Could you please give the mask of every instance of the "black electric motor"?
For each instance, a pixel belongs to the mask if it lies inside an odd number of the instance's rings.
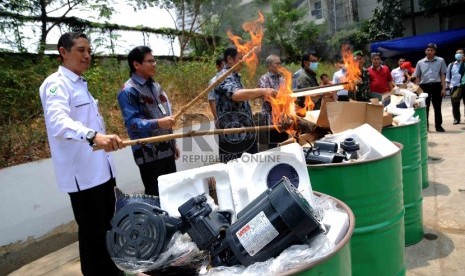
[[[279,254],[288,247],[295,244],[302,244],[310,238],[324,231],[321,225],[317,220],[310,205],[290,182],[287,178],[283,178],[282,180],[266,191],[248,205],[237,215],[238,219],[231,227],[226,230],[225,236],[220,245],[210,251],[212,259],[212,266],[226,265],[229,266],[239,264],[247,266],[256,262],[264,261]]]
[[[334,142],[316,141],[312,147],[303,150],[305,158],[307,164],[318,164],[337,163],[341,163],[345,159],[345,155],[338,153],[338,144]]]
[[[112,229],[107,232],[107,247],[111,258],[125,258],[135,260],[155,260],[159,254],[164,252],[169,241],[176,231],[187,232],[199,249],[209,251],[211,258],[211,262],[213,266],[241,264],[245,266],[277,256],[290,245],[303,243],[313,236],[323,232],[323,228],[314,215],[312,208],[287,178],[283,178],[245,207],[238,215],[238,220],[231,224],[232,213],[228,211],[213,211],[206,201],[206,196],[202,195],[192,198],[178,208],[182,218],[172,217],[158,208],[142,202],[131,203],[118,210],[112,220]]]
[[[339,153],[338,145],[336,142],[316,141],[312,147],[303,149],[306,162],[308,165],[317,164],[340,163],[344,161],[355,160],[359,158],[358,154],[358,150],[360,150],[360,146],[353,138],[349,137],[339,144],[341,145],[342,153]]]

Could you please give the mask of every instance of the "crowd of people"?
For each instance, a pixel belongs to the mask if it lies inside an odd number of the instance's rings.
[[[115,201],[116,172],[109,152],[121,149],[125,146],[117,134],[106,134],[105,127],[97,102],[89,91],[83,74],[91,65],[91,45],[86,35],[78,32],[62,34],[57,45],[62,63],[56,72],[46,78],[40,88],[40,95],[58,188],[69,195],[78,230],[81,270],[84,275],[123,275],[110,258],[106,249],[105,235],[110,226],[110,221],[114,213]],[[436,131],[443,132],[442,123],[441,104],[447,88],[453,95],[465,85],[464,50],[459,48],[455,54],[455,61],[446,66],[444,59],[436,55],[437,46],[431,43],[426,46],[426,57],[418,61],[415,68],[403,58],[399,58],[397,67],[391,71],[389,67],[382,63],[381,53],[371,53],[371,65],[365,69],[365,54],[361,51],[354,51],[353,56],[360,69],[360,78],[355,88],[351,91],[343,89],[326,95],[337,101],[367,101],[371,98],[381,99],[396,86],[401,86],[408,82],[416,82],[428,96],[426,100],[427,112],[432,101],[434,110]],[[127,58],[130,75],[117,97],[128,135],[132,139],[136,139],[171,134],[175,123],[168,95],[155,79],[157,64],[150,48],[146,46],[139,46],[130,51]],[[262,111],[266,124],[272,124],[270,98],[275,97],[284,80],[280,72],[281,60],[278,55],[269,55],[266,59],[267,72],[261,76],[256,88],[244,88],[240,75],[242,54],[234,47],[228,47],[216,61],[217,73],[210,79],[210,84],[233,67],[237,68],[210,92],[208,98],[215,122],[215,127],[222,129],[254,126],[251,106],[248,100],[263,99]],[[175,161],[181,153],[174,139],[164,142],[137,144],[132,147],[133,158],[138,167],[146,194],[158,196],[158,176],[176,171]],[[331,79],[326,72],[317,77],[319,58],[315,51],[302,55],[301,66],[292,76],[292,88],[297,89],[343,83],[347,72],[343,59],[336,62],[337,70]],[[226,162],[238,158],[245,152],[254,153],[258,152],[256,133],[219,134],[219,161]],[[287,134],[272,130],[269,134],[268,148],[272,148],[288,138]],[[465,98],[462,93],[452,101],[454,124],[460,124],[460,100],[465,104]],[[324,97],[314,97],[315,108],[319,108]],[[304,107],[306,99],[298,97],[295,104]],[[104,150],[93,150],[96,145]]]

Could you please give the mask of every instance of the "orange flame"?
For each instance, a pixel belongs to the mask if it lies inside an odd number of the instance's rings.
[[[305,100],[305,107],[302,108],[295,104],[295,99],[290,96],[292,92],[292,73],[283,67],[279,67],[279,72],[284,76],[284,83],[281,85],[275,98],[268,99],[272,107],[272,118],[273,124],[282,128],[288,133],[293,136],[296,136],[297,126],[296,116],[304,117],[307,110],[312,110],[314,106],[310,96],[307,96]],[[227,32],[228,37],[236,47],[240,54],[245,55],[255,48],[260,49],[263,36],[263,29],[264,17],[262,13],[258,11],[258,17],[256,20],[247,22],[242,25],[243,30],[249,33],[251,40],[249,41],[245,41],[240,37],[235,35],[230,31]],[[253,51],[250,55],[246,57],[245,62],[250,72],[249,76],[251,77],[255,74],[258,63],[257,51]],[[280,132],[283,129],[276,129]]]
[[[251,51],[254,47],[261,48],[261,44],[263,36],[263,29],[264,17],[262,13],[258,11],[258,18],[253,21],[245,22],[242,26],[243,30],[249,33],[251,40],[249,41],[244,41],[241,37],[234,35],[231,31],[227,31],[227,35],[236,47],[240,54],[245,55]],[[249,69],[250,73],[250,77],[254,76],[256,69],[258,65],[258,57],[255,51],[244,60]]]
[[[283,67],[279,67],[279,73],[284,77],[284,83],[282,83],[275,98],[268,99],[271,105],[272,109],[272,121],[274,125],[284,128],[286,132],[292,136],[296,136],[298,130],[297,127],[297,123],[296,116],[304,117],[307,110],[313,110],[314,104],[309,95],[305,99],[305,105],[303,108],[295,104],[295,98],[291,97],[292,91],[292,72]],[[283,131],[277,127],[278,132]]]
[[[344,44],[341,48],[344,64],[346,68],[346,75],[344,81],[348,83],[343,87],[346,89],[350,91],[355,91],[355,88],[358,82],[360,82],[361,71],[360,68],[358,61],[355,60],[350,46],[346,44]]]

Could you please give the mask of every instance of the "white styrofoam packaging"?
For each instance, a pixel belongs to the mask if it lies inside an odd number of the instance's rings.
[[[399,150],[397,146],[375,129],[367,124],[358,127],[353,130],[356,135],[362,140],[371,148],[371,152],[376,152],[379,158],[388,156],[395,153]]]
[[[339,144],[345,139],[349,137],[354,139],[360,145],[359,156],[358,161],[372,160],[388,156],[397,152],[398,148],[395,144],[368,124],[364,124],[356,128],[347,130],[342,132],[331,135],[326,136],[321,140],[326,141],[335,142]]]
[[[292,167],[298,175],[298,190],[310,205],[314,206],[313,194],[302,148],[296,143],[251,155],[246,153],[240,158],[231,161],[226,164],[221,163],[164,175],[158,177],[160,200],[161,208],[173,216],[180,216],[177,208],[194,196],[204,193],[209,194],[208,184],[207,179],[213,177],[216,183],[216,196],[218,200],[218,208],[221,210],[233,210],[236,214],[268,188],[267,181],[269,172],[278,164],[286,164]]]
[[[209,194],[208,179],[212,177],[216,180],[216,189],[219,209],[224,210],[233,210],[234,207],[227,168],[227,164],[219,163],[198,168],[182,171],[160,176],[158,179],[160,203],[160,207],[172,216],[180,216],[177,208],[191,198],[204,193]]]
[[[227,163],[230,180],[233,199],[236,213],[242,210],[245,206],[262,193],[269,188],[267,183],[268,175],[275,166],[279,164],[287,164],[294,168],[298,176],[298,186],[297,188],[304,198],[313,206],[313,194],[302,147],[298,143],[293,143],[288,145],[283,146],[251,155],[251,154],[244,153],[241,158],[232,160]]]
[[[328,239],[336,245],[341,241],[347,232],[349,227],[349,217],[347,213],[331,210],[325,212],[323,219],[321,223],[324,225],[327,230],[326,235]]]

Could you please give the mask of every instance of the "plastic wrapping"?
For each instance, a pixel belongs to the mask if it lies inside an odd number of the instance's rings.
[[[153,260],[146,260],[148,261],[120,258],[112,258],[118,268],[128,273],[136,273],[160,270],[169,270],[170,267],[181,267],[186,270],[198,271],[202,264],[207,261],[208,254],[202,251],[200,251],[187,234],[182,234],[178,231],[172,238],[166,251]]]
[[[119,258],[113,257],[112,259],[117,266],[122,270],[128,273],[137,273],[150,271],[165,270],[175,267],[181,267],[185,270],[193,270],[197,271],[201,264],[207,261],[208,254],[199,250],[197,246],[187,234],[181,234],[180,232],[176,232],[170,240],[167,247],[166,251],[150,260],[140,260],[125,258]],[[159,207],[159,201],[157,197],[141,194],[127,194],[115,187],[116,204],[115,205],[117,211],[127,205],[131,203],[139,202],[148,204],[152,206]],[[214,200],[209,196],[207,194],[207,201],[215,211],[219,207],[214,204]]]
[[[325,234],[319,234],[304,244],[290,246],[275,258],[271,258],[264,262],[258,262],[248,266],[249,267],[239,266],[226,267],[222,266],[203,270],[199,275],[218,276],[243,275],[274,275],[286,272],[290,270],[302,269],[310,267],[312,264],[330,254],[335,250],[335,246],[332,242],[328,240]],[[316,209],[314,209],[316,216],[321,220],[325,213],[331,211],[344,212],[344,211],[336,207],[336,202],[332,200],[327,196],[323,196],[319,197],[314,197]]]
[[[290,246],[274,258],[271,258],[263,262],[258,262],[246,267],[242,266],[230,266],[232,267],[221,266],[212,268],[209,264],[208,253],[200,250],[187,234],[182,234],[178,231],[171,239],[165,252],[156,257],[156,259],[147,261],[134,260],[115,258],[113,260],[119,268],[129,274],[152,275],[230,275],[274,275],[286,272],[290,270],[310,268],[312,264],[323,258],[334,251],[336,245],[331,242],[323,233],[315,236],[310,240],[303,244]],[[326,195],[319,197],[313,196],[315,217],[320,221],[324,218],[327,212],[345,212],[336,206],[336,202]],[[208,202],[214,210],[218,208],[210,197]]]

